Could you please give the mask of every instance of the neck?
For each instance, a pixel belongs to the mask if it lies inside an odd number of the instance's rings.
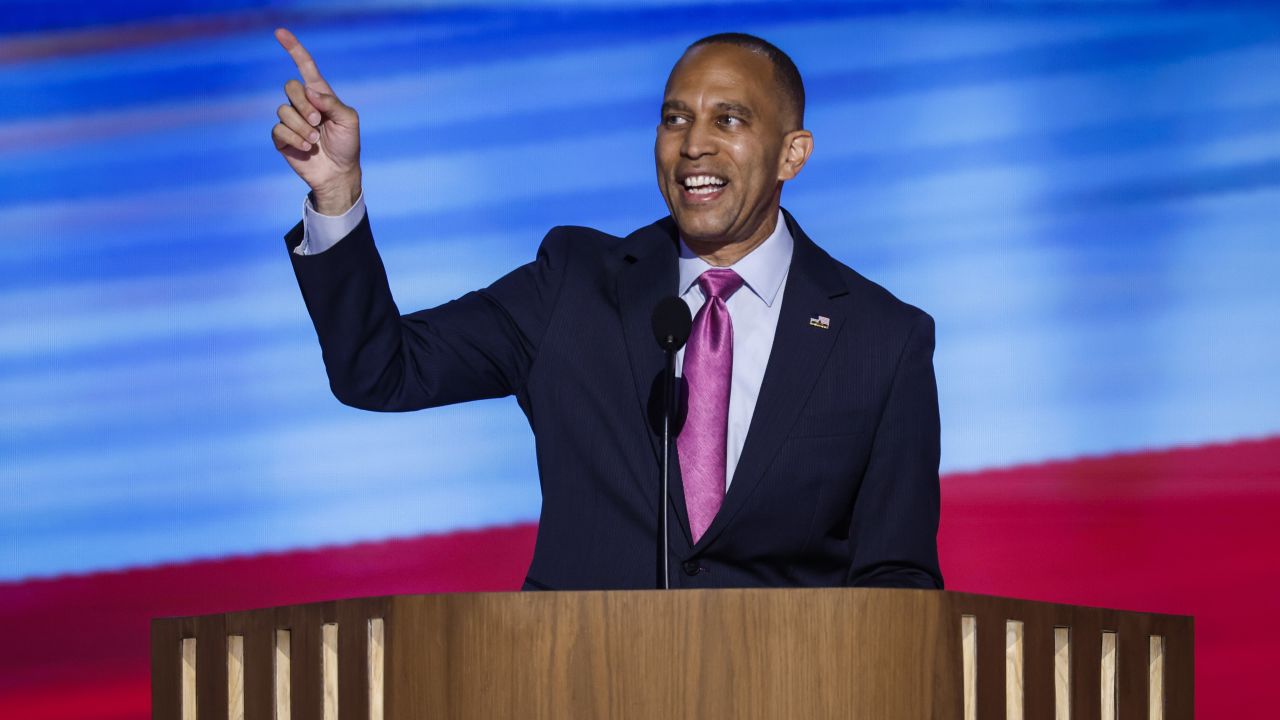
[[[748,236],[742,240],[698,239],[685,237],[684,241],[691,251],[709,264],[715,267],[728,267],[735,264],[762,244],[772,235],[780,218],[778,203],[773,203],[760,221],[755,224],[755,230]]]

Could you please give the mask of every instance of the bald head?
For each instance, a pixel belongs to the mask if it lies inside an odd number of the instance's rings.
[[[790,131],[802,128],[804,123],[805,93],[802,78],[797,67],[787,54],[771,43],[759,37],[743,33],[718,33],[701,38],[687,47],[685,55],[696,48],[714,44],[730,45],[748,50],[769,60],[773,71],[773,80],[781,106],[780,110],[784,121],[784,131]]]

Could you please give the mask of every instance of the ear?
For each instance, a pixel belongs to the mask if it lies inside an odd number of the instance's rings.
[[[806,163],[813,150],[813,137],[810,131],[801,129],[790,132],[784,136],[783,149],[778,168],[778,180],[787,181],[797,176]]]

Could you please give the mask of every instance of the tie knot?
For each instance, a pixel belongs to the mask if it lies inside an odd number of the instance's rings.
[[[698,282],[707,299],[718,298],[726,300],[743,285],[743,279],[732,269],[723,268],[707,270],[699,276]]]

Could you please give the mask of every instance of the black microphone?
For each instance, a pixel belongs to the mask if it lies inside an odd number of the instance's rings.
[[[670,588],[668,533],[670,444],[670,426],[675,404],[674,362],[676,353],[685,345],[691,332],[692,318],[688,305],[678,297],[670,296],[659,302],[653,311],[652,324],[655,338],[665,354],[666,360],[663,378],[661,486],[661,518],[658,543],[661,561],[662,578],[659,587],[666,589]]]
[[[655,337],[660,347],[667,352],[674,353],[684,346],[691,331],[692,318],[688,305],[678,297],[672,296],[661,300],[653,311],[652,324]]]

